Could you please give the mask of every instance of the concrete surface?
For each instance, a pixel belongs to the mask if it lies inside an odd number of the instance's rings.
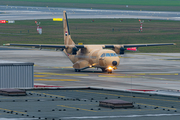
[[[176,12],[160,11],[147,11],[127,10],[115,10],[95,9],[88,9],[70,8],[50,7],[40,7],[20,6],[10,6],[0,5],[0,19],[3,20],[26,20],[41,19],[45,19],[62,18],[63,16],[63,12],[64,10],[67,11],[68,17],[69,19],[73,18],[77,19],[82,18],[123,18],[144,19],[149,19],[168,20],[180,20],[180,12]]]

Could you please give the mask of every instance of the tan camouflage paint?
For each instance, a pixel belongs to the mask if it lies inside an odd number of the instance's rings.
[[[78,50],[76,55],[72,55],[72,50],[74,46],[75,48],[75,44],[71,38],[71,36],[67,33],[69,33],[68,30],[66,16],[66,11],[63,12],[63,17],[64,35],[64,44],[65,44],[67,48],[65,49],[64,50],[65,54],[67,55],[74,65],[73,64],[73,68],[78,69],[84,69],[90,67],[106,68],[110,66],[112,67],[112,63],[113,61],[117,61],[117,65],[115,66],[118,66],[120,61],[119,57],[105,57],[101,58],[101,55],[104,53],[116,53],[113,50],[103,49],[104,45],[85,45],[85,48],[82,48]]]

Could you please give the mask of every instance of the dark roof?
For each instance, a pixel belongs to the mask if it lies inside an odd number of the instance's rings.
[[[143,120],[147,118],[147,116],[154,120],[155,118],[162,119],[167,119],[171,116],[171,119],[177,119],[180,111],[180,107],[179,105],[180,101],[178,97],[174,97],[153,95],[145,94],[135,93],[107,90],[82,89],[58,90],[59,89],[50,90],[41,89],[37,90],[30,90],[26,91],[27,96],[12,96],[14,97],[6,96],[0,96],[0,118],[28,118],[49,119],[53,119],[57,120],[62,119],[68,119],[72,120],[77,119],[84,119],[88,120],[89,119],[98,120],[101,118],[104,120],[112,119],[117,120],[121,118],[125,118],[130,120],[134,119]],[[110,100],[108,99],[113,99],[127,101],[134,103],[134,108],[117,108],[113,109],[99,106],[99,101]]]

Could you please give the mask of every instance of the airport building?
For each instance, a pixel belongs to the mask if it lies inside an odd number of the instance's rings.
[[[12,62],[4,61],[0,61],[0,89],[9,88],[32,88],[34,85],[34,78],[33,67],[34,63],[28,63]]]

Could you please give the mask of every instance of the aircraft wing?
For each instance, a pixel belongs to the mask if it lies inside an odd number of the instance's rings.
[[[85,48],[84,45],[67,45],[69,46],[63,45],[57,45],[43,44],[21,44],[7,43],[9,44],[4,44],[2,45],[11,46],[19,46],[30,47],[43,48],[43,47],[46,48],[63,48],[72,47],[81,48]]]
[[[155,44],[128,44],[114,45],[104,45],[104,48],[115,48],[117,46],[125,48],[137,47],[141,47],[154,46],[158,46],[171,45],[177,45],[174,43],[157,43]]]
[[[40,47],[53,48],[65,48],[70,47],[83,48],[87,48],[85,47],[90,45],[60,45],[44,44],[21,44],[7,43],[8,44],[4,44],[2,45],[11,46],[18,46],[33,47],[37,47],[42,48]],[[157,46],[172,45],[177,45],[174,43],[157,43],[155,44],[121,44],[117,45],[119,44],[113,45],[92,45],[95,46],[102,46],[104,48],[115,48],[117,46],[126,48],[135,47],[142,47],[153,46]]]
[[[135,47],[142,47],[153,46],[157,46],[170,45],[177,45],[174,43],[160,43],[158,44],[126,44],[125,43],[124,48]]]
[[[104,48],[111,48],[118,54],[124,54],[124,51],[127,50],[133,51],[137,51],[137,48],[140,47],[154,46],[158,46],[171,45],[177,45],[174,43],[156,43],[152,44],[129,44],[115,45],[104,45],[103,49]]]
[[[53,45],[39,44],[19,44],[7,43],[9,44],[4,44],[2,45],[11,46],[20,46],[31,47],[35,47],[39,48],[43,47],[50,48],[66,48],[66,46],[64,45]]]
[[[137,51],[137,48],[140,47],[155,46],[173,45],[177,45],[174,43],[163,43],[147,44],[121,44],[117,45],[119,44],[113,45],[60,45],[44,44],[21,44],[7,43],[9,44],[4,44],[2,45],[13,46],[20,46],[31,47],[40,48],[40,49],[44,47],[44,48],[48,48],[63,49],[68,49],[70,48],[69,54],[75,54],[78,50],[79,49],[86,49],[88,47],[99,48],[97,47],[102,48],[111,48],[118,54],[124,54],[124,51],[127,50],[133,51]],[[72,48],[74,49],[71,49]]]

